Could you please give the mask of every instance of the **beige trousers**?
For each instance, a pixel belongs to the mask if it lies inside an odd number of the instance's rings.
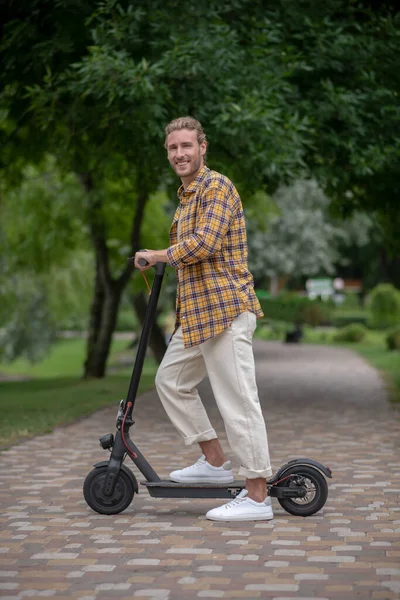
[[[220,334],[197,346],[184,349],[181,327],[176,331],[171,340],[156,376],[156,387],[162,403],[172,423],[183,437],[186,445],[218,438],[210,422],[197,390],[196,386],[208,375],[217,405],[223,419],[228,440],[230,447],[240,462],[239,475],[251,479],[262,477],[267,478],[272,476],[269,455],[266,428],[259,401],[255,373],[252,339],[256,326],[256,316],[251,312],[244,312],[238,316],[228,328]]]

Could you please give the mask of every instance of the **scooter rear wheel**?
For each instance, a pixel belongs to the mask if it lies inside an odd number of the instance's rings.
[[[316,513],[325,505],[328,495],[328,485],[323,475],[316,469],[310,466],[304,465],[298,465],[290,468],[285,474],[285,480],[278,485],[285,487],[297,488],[299,487],[306,488],[306,496],[297,498],[277,498],[280,505],[289,513],[296,516],[310,516]],[[289,474],[291,477],[286,478]]]
[[[103,466],[94,469],[88,474],[84,482],[83,489],[84,496],[87,503],[92,509],[98,513],[107,515],[118,514],[123,511],[131,504],[134,494],[132,483],[126,473],[120,469],[114,490],[111,496],[105,496],[103,489],[107,470],[107,466]]]

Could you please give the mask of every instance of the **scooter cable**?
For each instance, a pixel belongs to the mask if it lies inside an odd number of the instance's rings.
[[[147,279],[143,271],[141,271],[141,273],[145,281],[149,294],[150,296],[151,294],[151,289]]]

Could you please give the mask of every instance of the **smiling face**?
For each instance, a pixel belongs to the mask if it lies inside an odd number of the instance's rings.
[[[176,174],[180,177],[185,188],[194,180],[198,173],[204,167],[204,157],[207,147],[207,142],[205,141],[199,144],[196,131],[188,129],[180,129],[170,133],[167,138],[166,144],[169,162]]]

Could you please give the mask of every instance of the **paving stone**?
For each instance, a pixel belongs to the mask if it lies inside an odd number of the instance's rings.
[[[295,579],[298,580],[308,580],[312,581],[317,580],[325,580],[329,579],[329,574],[309,573],[298,573],[300,574],[295,574]]]
[[[291,516],[273,499],[275,518],[269,522],[222,523],[206,521],[204,512],[224,502],[220,500],[152,499],[143,487],[123,514],[113,516],[97,515],[87,507],[82,495],[82,483],[94,463],[108,458],[98,445],[98,436],[114,429],[117,406],[97,412],[93,417],[19,444],[0,454],[0,596],[6,600],[42,599],[47,597],[59,600],[129,600],[140,597],[167,600],[196,600],[200,598],[222,598],[280,600],[353,600],[398,600],[400,593],[400,469],[398,463],[400,431],[398,411],[387,403],[384,385],[374,370],[348,350],[307,346],[290,347],[282,344],[255,342],[255,349],[260,402],[266,418],[274,470],[295,456],[308,456],[332,467],[327,505],[316,515],[305,519]],[[164,414],[153,390],[138,398],[132,438],[163,479],[173,467],[192,463],[200,455],[197,447],[185,447]],[[239,464],[229,451],[221,419],[207,382],[199,387],[209,414],[236,472]],[[132,463],[126,464],[142,479]]]
[[[268,592],[272,591],[297,592],[299,589],[299,585],[293,584],[250,584],[245,587],[246,590],[257,591],[266,591]]]

